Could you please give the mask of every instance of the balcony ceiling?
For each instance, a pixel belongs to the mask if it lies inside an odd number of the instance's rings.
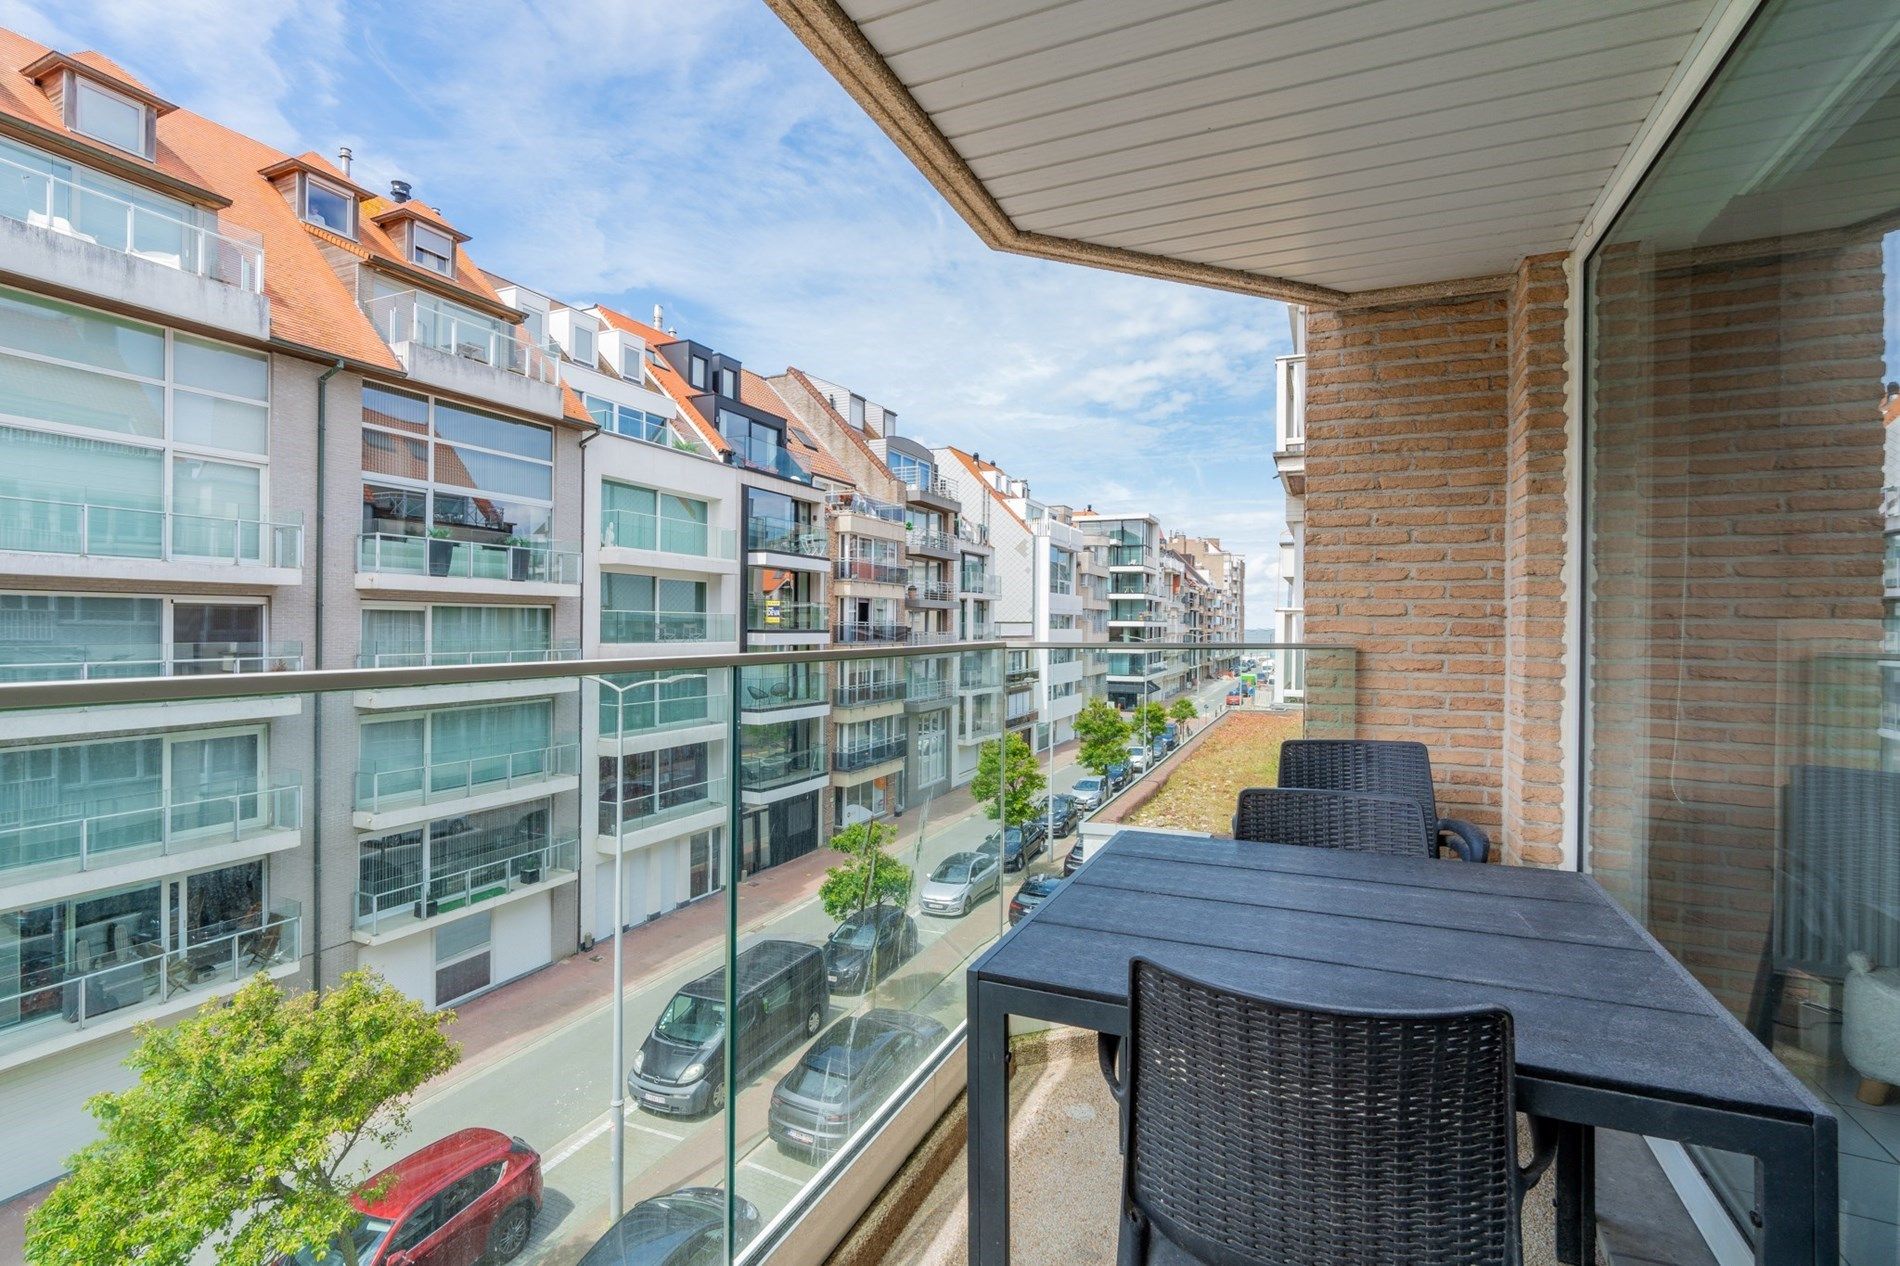
[[[1400,297],[1401,288],[1500,275],[1527,254],[1566,249],[1709,25],[1733,0],[925,0],[768,0],[774,9],[992,247],[1326,306]]]

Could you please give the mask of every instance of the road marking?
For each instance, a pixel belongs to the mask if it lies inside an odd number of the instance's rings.
[[[685,1135],[676,1133],[643,1123],[629,1121],[630,1127],[636,1130],[668,1139],[674,1142],[685,1142]]]
[[[543,1160],[542,1167],[544,1173],[557,1167],[610,1130],[612,1123],[611,1109],[567,1142],[560,1145]],[[630,1105],[622,1111],[632,1111]]]
[[[741,1168],[749,1168],[765,1174],[769,1176],[791,1184],[795,1187],[802,1188],[808,1180],[795,1178],[760,1163],[755,1159],[749,1158],[741,1163]]]

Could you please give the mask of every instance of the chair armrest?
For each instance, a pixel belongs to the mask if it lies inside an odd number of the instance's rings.
[[[1528,1120],[1533,1152],[1531,1160],[1518,1170],[1519,1192],[1528,1191],[1536,1185],[1555,1158],[1558,1145],[1559,1128],[1556,1122],[1529,1115]]]
[[[1484,863],[1488,858],[1489,840],[1485,833],[1478,827],[1462,820],[1442,817],[1439,822],[1439,837],[1442,842],[1448,842],[1463,861]]]
[[[1098,1062],[1111,1094],[1118,1103],[1122,1101],[1124,1090],[1117,1068],[1123,1038],[1118,1034],[1098,1033]]]

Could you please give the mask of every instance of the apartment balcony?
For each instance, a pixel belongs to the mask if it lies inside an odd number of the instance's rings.
[[[906,534],[906,545],[910,552],[952,561],[956,558],[957,548],[955,537],[945,532],[914,529]]]
[[[652,567],[731,574],[737,571],[737,531],[714,528],[705,523],[662,517],[640,511],[602,511],[599,561],[603,567]]]
[[[262,340],[269,335],[269,302],[264,293],[265,252],[261,235],[204,209],[176,214],[0,157],[0,271],[194,325]]]
[[[974,574],[965,572],[961,575],[956,583],[955,592],[958,597],[992,599],[1000,596],[1000,577],[993,574]]]
[[[560,662],[579,658],[580,648],[578,642],[566,641],[542,647],[468,649],[453,647],[431,647],[419,649],[374,649],[361,652],[357,657],[357,666],[364,668],[411,668],[429,666],[463,666]]]
[[[660,787],[645,779],[626,781],[618,793],[611,783],[603,783],[597,807],[597,848],[611,854],[617,845],[622,850],[637,849],[685,833],[724,825],[729,811],[728,780],[723,772],[692,782],[670,782]]]
[[[948,609],[954,606],[959,592],[956,585],[948,581],[932,580],[908,586],[905,597],[906,607],[913,609]]]
[[[462,760],[404,768],[359,771],[356,777],[354,824],[361,830],[385,830],[438,817],[448,805],[466,813],[573,790],[578,786],[579,743],[571,742],[521,750],[488,753]]]
[[[577,547],[565,543],[512,539],[496,542],[371,532],[359,535],[356,586],[360,590],[420,593],[432,595],[471,594],[504,597],[514,596],[579,597],[581,554]]]
[[[737,642],[736,615],[700,612],[665,612],[602,610],[600,614],[600,639],[603,644],[622,645],[717,643]]]
[[[959,515],[956,525],[956,537],[962,543],[987,547],[991,544],[988,524],[972,521]]]
[[[4,880],[10,904],[23,905],[76,891],[167,874],[186,866],[206,866],[295,847],[301,842],[302,783],[293,776],[250,790],[221,796],[154,795],[148,803],[129,808],[116,807],[121,801],[101,795],[99,805],[11,805],[0,811],[0,880]],[[113,876],[102,881],[98,873],[110,870]]]
[[[231,993],[260,972],[279,977],[295,971],[302,952],[301,906],[296,902],[278,901],[249,921],[251,926],[193,936],[184,946],[167,945],[163,939],[141,940],[135,935],[105,955],[116,961],[81,972],[61,973],[55,968],[23,970],[0,981],[0,1013],[15,1022],[0,1028],[0,1068],[39,1058],[87,1040],[130,1029],[134,1024],[196,1009],[209,998]]]
[[[1158,557],[1156,551],[1149,547],[1140,545],[1121,545],[1108,547],[1108,564],[1111,571],[1122,571],[1136,569],[1151,571],[1156,570]]]
[[[299,671],[305,666],[302,642],[282,642],[180,643],[173,646],[106,644],[49,645],[0,643],[0,682],[29,681],[68,681],[134,677],[181,676]]]
[[[823,665],[763,665],[739,669],[741,710],[748,714],[781,713],[804,709],[815,715],[825,709],[829,702],[826,671]]]
[[[373,944],[426,930],[477,907],[500,904],[545,890],[577,877],[580,851],[578,835],[571,833],[554,842],[496,839],[491,846],[470,851],[479,859],[422,877],[409,875],[408,868],[390,867],[391,873],[371,887],[359,887],[355,894],[355,940]]]
[[[257,587],[296,585],[302,579],[303,525],[300,515],[279,515],[268,518],[202,516],[127,506],[0,495],[0,571],[13,575],[88,581],[121,581]]]
[[[909,680],[903,697],[907,712],[922,712],[934,710],[947,706],[951,698],[952,693],[950,680],[944,676]]]
[[[729,447],[726,457],[730,465],[809,486],[815,482],[809,471],[785,448],[776,444],[726,437]]]
[[[562,411],[558,374],[553,363],[522,326],[433,295],[413,290],[364,300],[363,311],[412,379],[420,383],[467,397],[494,402],[524,412],[558,417]]]
[[[901,540],[907,512],[904,506],[886,503],[856,490],[831,493],[827,500],[827,508],[832,518],[834,530],[842,532],[865,532],[883,539]]]
[[[662,684],[634,685],[622,695],[602,688],[598,701],[598,748],[601,755],[611,755],[651,749],[661,745],[661,739],[676,743],[681,732],[717,728],[720,732],[707,738],[723,737],[723,729],[730,724],[730,698],[724,686],[724,675],[708,675],[703,680],[703,688],[691,694],[670,693],[678,688],[677,683],[667,683],[668,694],[655,697]]]
[[[747,603],[747,630],[759,634],[824,634],[829,626],[829,610],[827,604],[812,602],[783,602],[767,599],[754,599]]]
[[[877,562],[860,559],[838,559],[834,561],[833,579],[853,584],[888,586],[902,586],[908,583],[909,569],[900,562]]]
[[[907,689],[905,680],[899,676],[866,681],[849,682],[838,686],[831,695],[834,707],[844,709],[869,707],[901,701],[906,697]]]
[[[940,645],[953,645],[968,640],[987,640],[987,635],[964,638],[956,630],[919,630],[913,628],[905,640],[908,645],[915,646]]]
[[[754,803],[777,799],[802,789],[801,785],[826,778],[829,768],[825,746],[821,741],[795,750],[763,754],[746,752],[741,757],[740,786],[743,797]]]
[[[907,740],[900,736],[841,746],[833,753],[833,771],[840,773],[856,773],[904,759],[908,749]]]
[[[757,514],[750,518],[747,531],[748,551],[784,556],[804,562],[794,562],[792,566],[823,570],[829,558],[829,543],[827,531],[821,526],[795,520]]]
[[[961,512],[961,502],[955,489],[942,475],[933,472],[927,477],[921,477],[914,471],[905,477],[905,487],[908,500],[913,504],[951,513]]]
[[[874,643],[909,643],[912,631],[907,625],[894,622],[876,622],[850,621],[836,624],[832,628],[833,641],[839,644]]]

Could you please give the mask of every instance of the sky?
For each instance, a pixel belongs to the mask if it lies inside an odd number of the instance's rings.
[[[62,51],[101,50],[174,102],[289,152],[354,150],[354,178],[372,189],[401,178],[472,238],[467,249],[481,266],[570,303],[603,302],[645,320],[660,302],[670,326],[769,375],[789,364],[844,384],[898,412],[902,432],[929,444],[953,444],[1001,464],[1047,502],[1153,512],[1167,528],[1214,536],[1248,556],[1248,625],[1271,628],[1284,498],[1273,473],[1274,357],[1291,351],[1286,310],[1276,302],[991,252],[759,0],[618,0],[323,3],[312,0],[0,0],[0,22]]]

